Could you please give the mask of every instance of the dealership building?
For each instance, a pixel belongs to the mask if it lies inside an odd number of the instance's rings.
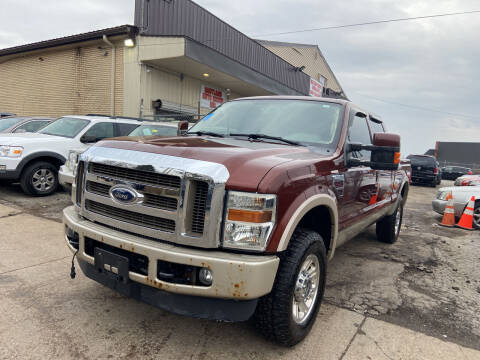
[[[321,52],[317,46],[258,40],[251,39],[190,0],[135,0],[135,25],[126,25],[39,42],[0,50],[0,110],[25,115],[61,116],[67,114],[98,114],[139,117],[150,117],[156,114],[166,114],[192,116],[206,113],[226,100],[244,96],[281,95],[345,96],[344,92]]]

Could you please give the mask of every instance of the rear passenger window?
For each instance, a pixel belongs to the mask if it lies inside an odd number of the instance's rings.
[[[122,123],[118,123],[116,124],[117,128],[118,136],[125,136],[129,135],[132,131],[138,127],[140,125],[134,124]]]
[[[350,121],[348,135],[348,139],[350,143],[360,143],[364,145],[368,145],[371,144],[371,141],[369,129],[367,125],[367,121],[366,117],[362,116],[358,113],[353,112]],[[370,160],[370,151],[363,150],[361,151],[352,153],[352,156],[358,159],[365,160]]]

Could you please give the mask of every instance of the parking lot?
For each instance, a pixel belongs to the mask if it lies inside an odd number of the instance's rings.
[[[442,218],[432,211],[430,203],[436,192],[434,188],[412,186],[406,208],[403,229],[399,241],[393,245],[376,242],[374,227],[337,250],[335,258],[329,263],[325,300],[314,328],[306,341],[291,349],[279,347],[262,339],[250,323],[226,324],[177,316],[122,296],[84,277],[78,268],[75,281],[69,278],[71,255],[64,244],[61,210],[70,203],[68,194],[60,192],[45,198],[26,197],[17,185],[0,186],[0,358],[163,358],[242,358],[254,359],[277,358],[305,358],[342,359],[457,358],[478,359],[480,347],[480,314],[478,310],[480,295],[480,233],[441,227],[437,225]]]

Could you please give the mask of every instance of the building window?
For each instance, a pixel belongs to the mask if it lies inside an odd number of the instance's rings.
[[[327,83],[327,79],[323,76],[320,74],[318,74],[318,81],[325,87]]]

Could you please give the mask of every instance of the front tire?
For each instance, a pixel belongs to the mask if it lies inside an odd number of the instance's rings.
[[[20,180],[21,187],[25,194],[36,196],[46,196],[55,192],[58,187],[58,169],[52,164],[48,162],[40,161],[28,166],[22,173]]]
[[[324,293],[326,278],[326,264],[327,260],[325,246],[322,238],[318,233],[311,230],[299,228],[294,232],[288,248],[282,257],[272,292],[260,299],[254,316],[257,328],[268,338],[280,344],[287,346],[292,346],[303,340],[309,333],[315,321]]]
[[[379,241],[392,244],[396,242],[398,238],[400,232],[403,219],[403,215],[404,203],[401,197],[398,201],[398,205],[396,210],[392,215],[386,216],[380,220],[376,224],[376,234]]]

